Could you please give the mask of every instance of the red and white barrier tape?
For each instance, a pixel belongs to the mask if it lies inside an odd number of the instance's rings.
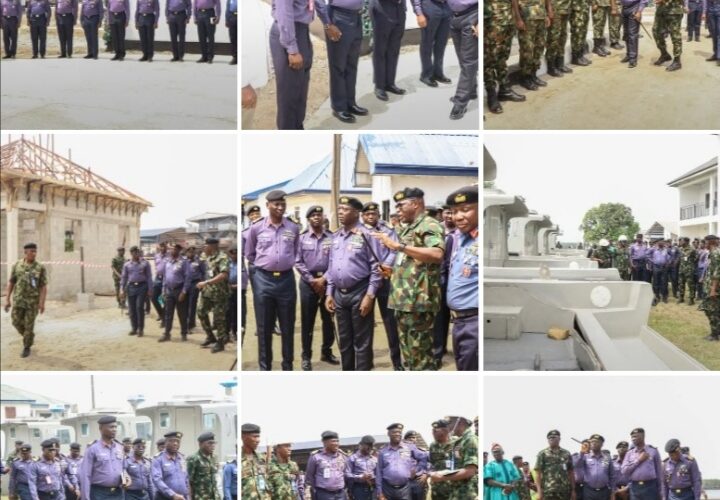
[[[80,261],[44,261],[40,264],[47,265],[77,265],[82,266],[86,268],[99,268],[108,269],[112,266],[108,265],[100,264],[84,263]],[[11,263],[5,262],[0,262],[0,265],[8,265]]]

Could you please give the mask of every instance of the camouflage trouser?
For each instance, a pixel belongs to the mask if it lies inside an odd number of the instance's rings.
[[[569,14],[555,12],[555,16],[550,27],[547,31],[547,43],[546,58],[549,60],[553,60],[560,57],[564,57],[564,50],[567,42]]]
[[[603,38],[604,36],[606,22],[609,26],[611,6],[598,6],[592,14],[593,26],[593,37],[596,39]]]
[[[424,370],[432,370],[436,369],[432,351],[434,321],[436,313],[430,312],[410,312],[396,311],[397,325],[399,333],[400,344],[402,355],[408,366],[409,370],[415,371]]]
[[[123,308],[125,307],[126,299],[121,300],[120,295],[121,290],[120,285],[120,279],[114,278],[114,284],[116,300],[119,306],[119,307]]]
[[[618,7],[618,13],[614,15],[612,14],[610,15],[609,28],[609,39],[611,44],[620,42],[621,38],[620,34],[622,23],[621,7]]]
[[[583,53],[586,40],[590,15],[590,8],[585,4],[572,6],[570,14],[571,48],[573,54]]]
[[[228,336],[228,327],[226,319],[226,315],[228,304],[228,297],[224,295],[217,296],[209,298],[202,294],[200,301],[200,305],[197,312],[202,328],[208,336],[212,336],[215,329],[218,341],[225,342]],[[212,324],[209,316],[211,312],[213,316]]]
[[[666,52],[667,48],[665,36],[669,33],[673,46],[673,56],[677,58],[682,55],[682,36],[681,25],[683,14],[672,14],[662,7],[658,7],[655,16],[652,33],[658,48],[662,52]]]
[[[702,303],[701,308],[705,313],[708,318],[710,325],[710,333],[714,335],[720,335],[720,295],[713,298],[708,297],[704,298]]]
[[[679,274],[679,295],[680,299],[684,299],[685,293],[686,283],[689,293],[689,299],[694,300],[696,293],[696,284],[695,280],[694,269],[686,272],[681,271]]]
[[[630,281],[631,277],[631,274],[629,270],[625,269],[626,270],[619,270],[619,272],[620,276],[623,281]]]
[[[521,74],[526,76],[533,75],[540,67],[541,58],[545,48],[546,34],[545,19],[539,19],[537,20],[525,20],[525,31],[518,31],[518,36],[520,48],[520,68]]]
[[[38,304],[28,304],[24,303],[20,305],[13,305],[11,315],[12,324],[23,338],[23,343],[24,347],[32,347],[34,340],[34,326],[35,320],[38,314]]]
[[[507,79],[507,62],[511,51],[512,39],[515,33],[515,27],[513,24],[501,25],[493,22],[492,18],[485,18],[484,23],[484,83],[489,86],[505,84]]]
[[[568,500],[572,497],[571,496],[570,492],[565,493],[561,492],[545,492],[543,496],[543,500]]]

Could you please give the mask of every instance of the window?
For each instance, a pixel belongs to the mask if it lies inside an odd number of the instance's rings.
[[[708,209],[710,208],[710,193],[706,193],[705,198],[705,208]]]
[[[10,434],[10,438],[15,438],[16,436],[16,428],[14,427],[10,427],[9,434]]]
[[[41,433],[40,429],[35,428],[33,429],[32,430],[32,436],[35,438],[39,438],[41,437]]]
[[[56,432],[56,437],[60,440],[60,444],[70,444],[71,442],[70,432],[69,429],[58,429]]]
[[[16,418],[17,410],[16,412],[16,407],[12,406],[6,406],[5,409],[5,418],[9,419],[14,418]]]
[[[76,242],[80,242],[80,228],[81,224],[79,220],[66,219],[65,221],[64,240],[65,252],[75,252]]]
[[[81,426],[81,436],[85,437],[89,435],[89,424],[87,423],[82,423]]]
[[[170,425],[170,417],[169,413],[160,413],[160,427],[163,428],[168,428]]]
[[[136,436],[139,438],[147,440],[145,441],[149,441],[152,439],[151,424],[150,422],[136,422]]]
[[[213,430],[219,428],[219,418],[217,414],[211,413],[204,413],[203,416],[203,429],[208,430]]]

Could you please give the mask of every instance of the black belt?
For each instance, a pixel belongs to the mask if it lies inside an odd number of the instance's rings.
[[[40,15],[33,15],[30,17],[37,18],[46,17],[45,13]]]
[[[691,487],[686,487],[684,488],[669,488],[671,491],[677,494],[683,493],[684,492],[691,491],[694,489]]]
[[[451,318],[454,319],[460,319],[464,318],[477,316],[479,313],[479,308],[474,309],[458,310],[450,310]]]
[[[136,286],[142,285],[143,284],[147,284],[147,282],[132,282],[129,284]]]
[[[65,16],[72,15],[72,13],[60,13],[60,15],[64,17]]]
[[[118,16],[122,14],[126,14],[125,13],[124,11],[120,12],[112,12],[110,13],[116,16]]]
[[[315,489],[321,491],[329,493],[336,494],[344,491],[343,489],[333,490],[331,490],[323,488],[316,487]]]
[[[184,9],[183,11],[170,11],[173,15],[186,14],[187,16],[187,13]]]
[[[115,492],[120,490],[121,489],[119,486],[115,487],[108,487],[100,485],[91,485],[91,488],[100,489],[98,490],[105,491],[111,493],[115,493]]]
[[[41,495],[46,496],[53,496],[53,497],[60,494],[60,490],[50,491],[39,491],[38,489],[38,495],[41,496]]]
[[[146,16],[154,15],[154,13],[141,13],[141,15]]]
[[[588,485],[584,485],[586,486],[592,490],[596,492],[604,491],[605,490],[609,489],[608,485],[600,488],[595,488]]]
[[[264,274],[272,276],[274,278],[279,278],[284,276],[288,274],[288,273],[292,273],[292,270],[280,271],[271,271],[265,270],[261,268],[257,268],[255,269],[260,271]]]
[[[206,12],[213,11],[214,14],[214,8],[208,8],[206,9],[198,9],[200,13],[201,12]]]
[[[408,483],[406,483],[402,485],[394,485],[384,480],[383,481],[383,486],[388,486],[394,489],[401,489],[407,486]]]
[[[325,271],[316,271],[311,273],[314,277],[319,278],[325,275]]]
[[[2,16],[6,19],[8,19],[8,20],[13,18],[18,19],[18,16]]]
[[[348,288],[336,288],[339,292],[345,294],[349,294],[368,286],[369,284],[368,282],[360,281]]]
[[[182,284],[179,285],[174,287],[170,287],[166,285],[166,287],[167,289],[173,291],[180,290],[185,286]]]
[[[347,8],[336,6],[331,5],[332,9],[336,10],[350,14],[359,14],[360,10],[347,9]]]
[[[476,4],[463,11],[455,13],[454,14],[455,17],[460,17],[478,10],[478,5]]]
[[[637,484],[643,486],[647,483],[655,483],[656,481],[656,479],[648,479],[650,480],[634,481],[633,480],[632,484]]]

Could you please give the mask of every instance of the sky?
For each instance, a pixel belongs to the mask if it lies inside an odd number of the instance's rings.
[[[84,167],[129,191],[151,202],[153,206],[141,217],[141,229],[149,229],[169,227],[186,227],[186,219],[206,212],[237,213],[239,205],[237,194],[237,142],[235,133],[191,134],[179,132],[171,134],[146,133],[141,135],[123,134],[55,134],[55,153],[67,157],[71,148],[73,162]],[[8,135],[2,135],[2,145],[8,143]],[[31,139],[38,135],[26,134],[25,139]],[[48,136],[43,135],[42,141],[44,146]],[[12,139],[18,139],[20,134],[13,134]]]
[[[698,463],[705,478],[720,478],[720,433],[717,426],[717,396],[720,379],[716,374],[690,375],[617,376],[608,372],[601,375],[575,374],[568,376],[539,375],[527,376],[486,376],[484,384],[485,410],[483,420],[482,449],[489,451],[492,443],[500,443],[508,459],[519,453],[534,466],[535,457],[539,451],[547,446],[546,434],[551,428],[561,431],[561,446],[574,453],[580,448],[571,438],[584,439],[595,433],[601,434],[605,439],[606,448],[613,450],[620,440],[630,441],[630,431],[637,427],[645,428],[646,442],[658,448],[665,458],[664,445],[670,438],[678,438],[684,446],[689,446]]]
[[[580,241],[581,234],[578,228],[586,211],[602,203],[623,203],[630,206],[643,231],[656,221],[678,221],[678,191],[666,184],[719,154],[720,144],[718,136],[709,135],[623,134],[530,134],[526,135],[485,134],[485,145],[497,163],[496,187],[510,194],[524,196],[528,208],[550,216],[563,232],[560,241]]]
[[[334,430],[342,437],[387,434],[386,427],[395,422],[403,423],[406,430],[416,430],[428,441],[432,441],[431,422],[448,415],[460,415],[472,419],[478,415],[478,379],[467,375],[435,372],[414,374],[410,376],[369,372],[370,373],[334,375],[330,373],[315,373],[311,375],[287,377],[282,374],[243,374],[241,385],[242,402],[241,409],[241,422],[258,424],[262,431],[262,443],[288,441],[297,442],[319,440],[323,430]]]
[[[95,374],[96,408],[116,408],[132,410],[127,401],[128,397],[142,395],[145,399],[144,405],[149,405],[158,401],[171,399],[175,396],[191,395],[198,396],[211,396],[215,398],[224,398],[225,390],[219,383],[231,381],[235,378],[232,374],[199,372],[178,374],[157,372],[131,372],[122,374],[104,373]],[[79,413],[92,410],[90,373],[54,372],[3,372],[2,383],[77,405]]]

